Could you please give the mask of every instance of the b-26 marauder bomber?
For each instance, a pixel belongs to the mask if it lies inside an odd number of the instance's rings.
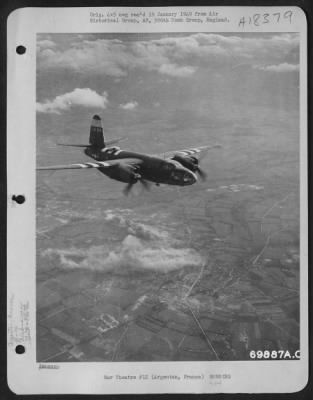
[[[198,180],[197,173],[202,180],[206,180],[206,173],[199,166],[199,160],[209,149],[221,147],[221,145],[203,146],[175,151],[171,151],[156,155],[144,154],[125,150],[113,145],[127,138],[120,138],[109,142],[105,142],[102,123],[101,119],[98,115],[94,115],[90,128],[89,145],[75,144],[61,144],[67,146],[80,147],[84,147],[85,154],[96,161],[64,165],[59,165],[38,167],[37,170],[49,170],[80,169],[95,168],[108,177],[127,184],[123,192],[127,196],[135,183],[140,182],[146,190],[150,188],[150,181],[158,185],[162,184],[180,186],[185,186],[195,184]]]

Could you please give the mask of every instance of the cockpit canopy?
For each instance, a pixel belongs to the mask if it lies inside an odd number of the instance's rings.
[[[172,171],[177,168],[181,168],[183,166],[180,163],[173,160],[167,160],[163,165],[163,167],[162,165],[163,170],[168,171]]]

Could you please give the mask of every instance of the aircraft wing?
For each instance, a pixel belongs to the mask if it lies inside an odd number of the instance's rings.
[[[185,149],[175,151],[171,151],[160,154],[158,156],[162,158],[169,159],[170,159],[176,155],[185,156],[195,156],[201,158],[211,149],[217,148],[221,148],[222,147],[219,143],[214,145],[202,146]]]
[[[126,158],[124,159],[104,161],[96,161],[80,163],[64,165],[58,165],[39,167],[35,169],[39,170],[54,170],[77,169],[100,168],[109,168],[118,165],[139,165],[143,162],[141,160],[134,158]]]

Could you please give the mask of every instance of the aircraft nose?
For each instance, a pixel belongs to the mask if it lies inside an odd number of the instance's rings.
[[[184,184],[189,185],[194,184],[197,180],[197,178],[195,174],[190,171],[186,172],[185,172],[183,180],[184,180]]]

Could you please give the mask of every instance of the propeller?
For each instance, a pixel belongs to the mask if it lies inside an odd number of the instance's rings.
[[[131,192],[132,188],[138,181],[141,183],[145,190],[149,191],[151,186],[149,183],[149,182],[142,178],[140,174],[134,174],[132,181],[129,182],[125,187],[123,191],[123,193],[126,197]]]
[[[135,183],[129,182],[125,187],[123,191],[123,193],[125,196],[129,196],[128,195],[130,192],[134,184]]]
[[[199,166],[199,159],[195,157],[191,156],[193,157],[190,157],[194,164],[195,168],[195,172],[197,172],[202,181],[205,181],[207,179],[207,175]]]
[[[141,179],[140,182],[144,188],[145,190],[149,191],[151,187],[150,183],[147,181],[143,179]]]
[[[199,175],[202,181],[206,181],[207,177],[206,171],[205,173],[204,170],[200,169],[200,167],[198,167],[197,166],[196,171]]]

